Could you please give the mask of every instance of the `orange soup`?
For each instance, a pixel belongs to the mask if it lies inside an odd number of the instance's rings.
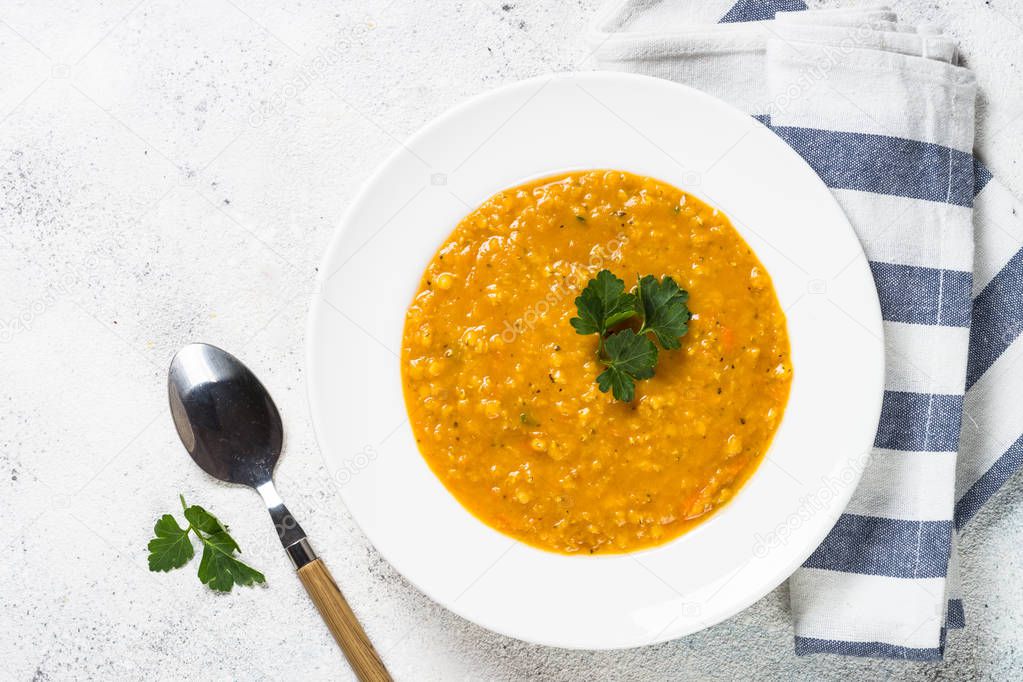
[[[465,508],[491,527],[538,548],[565,553],[621,553],[660,544],[679,536],[727,502],[760,464],[783,415],[792,375],[785,318],[766,270],[724,215],[693,196],[655,179],[618,171],[592,170],[539,180],[497,193],[461,221],[428,265],[405,321],[401,362],[407,411],[420,451],[436,475]],[[659,351],[654,377],[635,382],[635,397],[627,403],[599,390],[596,379],[603,369],[596,335],[579,335],[569,321],[577,315],[575,299],[591,279],[605,268],[632,287],[641,276],[670,277],[687,292],[692,318],[677,350]]]

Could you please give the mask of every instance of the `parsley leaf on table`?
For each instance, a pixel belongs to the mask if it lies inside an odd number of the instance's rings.
[[[640,279],[637,289],[637,296],[644,320],[639,333],[652,332],[665,350],[677,349],[681,347],[680,337],[686,334],[691,315],[686,303],[688,299],[688,293],[680,288],[672,277],[666,276],[659,282],[655,277],[649,275]]]
[[[613,326],[637,314],[636,297],[630,293],[626,293],[624,281],[620,279],[607,270],[601,270],[587,285],[575,302],[579,317],[570,319],[570,324],[576,329],[577,333],[585,335],[595,333],[603,335]]]
[[[211,514],[203,508],[197,505],[186,506],[183,497],[181,499],[184,510],[184,515],[191,527],[206,534],[211,534],[219,532],[226,532],[226,528]]]
[[[182,529],[172,515],[166,513],[156,523],[154,529],[155,537],[149,542],[148,547],[150,553],[148,559],[150,571],[166,571],[183,566],[194,556],[194,549],[188,536],[190,529]]]
[[[189,535],[193,533],[203,544],[203,552],[198,571],[200,581],[216,591],[231,591],[233,585],[249,585],[266,582],[264,575],[238,560],[235,555],[240,549],[223,524],[205,509],[197,505],[188,506],[180,495],[183,512],[188,524],[188,528],[181,528],[171,514],[165,514],[154,525],[155,537],[148,543],[150,571],[166,571],[183,566],[194,557],[194,549]]]
[[[628,402],[634,398],[635,380],[647,379],[653,376],[658,353],[657,348],[651,340],[643,335],[638,335],[629,328],[609,336],[604,343],[606,369],[597,378],[598,387],[603,392],[607,392],[610,388],[615,399]]]
[[[226,531],[219,531],[208,536],[203,540],[204,548],[198,571],[199,580],[216,591],[230,591],[233,585],[251,585],[255,583],[262,583],[266,580],[263,575],[235,558],[234,553],[239,547]]]

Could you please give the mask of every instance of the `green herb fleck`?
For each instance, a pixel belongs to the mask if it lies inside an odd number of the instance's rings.
[[[184,566],[194,557],[194,549],[189,535],[193,533],[203,544],[203,552],[198,571],[200,581],[216,591],[229,592],[234,585],[249,585],[266,582],[263,574],[238,560],[235,555],[241,550],[222,523],[205,509],[197,505],[187,506],[183,496],[179,496],[188,527],[182,529],[171,514],[166,514],[159,518],[154,527],[154,537],[148,544],[149,555],[148,562],[151,571],[167,571]]]
[[[519,418],[521,423],[528,426],[535,427],[539,425],[539,424],[532,416],[525,412],[519,414]]]

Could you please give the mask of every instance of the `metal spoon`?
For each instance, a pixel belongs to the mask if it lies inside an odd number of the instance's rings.
[[[263,498],[285,550],[290,557],[304,586],[360,680],[378,682],[392,679],[325,565],[317,558],[302,529],[283,503],[272,482],[273,471],[282,450],[283,430],[280,415],[270,395],[253,373],[234,356],[212,345],[197,343],[185,346],[175,355],[170,365],[168,385],[171,412],[179,436],[194,461],[207,473],[221,480],[255,488]]]

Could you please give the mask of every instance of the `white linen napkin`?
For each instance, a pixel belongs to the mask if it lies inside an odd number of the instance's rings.
[[[879,292],[888,356],[882,415],[869,464],[847,509],[822,545],[789,580],[796,651],[939,661],[943,655],[946,629],[965,625],[955,554],[956,533],[1023,462],[1023,412],[1015,406],[1013,387],[1023,385],[1023,340],[1023,209],[973,156],[976,84],[972,73],[957,64],[955,42],[927,27],[905,26],[889,8],[810,10],[799,0],[615,0],[599,14],[589,38],[598,67],[664,77],[707,91],[751,113],[793,147],[831,188],[860,237]]]

